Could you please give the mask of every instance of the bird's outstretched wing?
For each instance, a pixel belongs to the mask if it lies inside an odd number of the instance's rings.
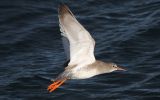
[[[68,44],[70,51],[70,61],[68,65],[69,66],[85,64],[90,64],[94,62],[95,61],[94,52],[95,41],[94,40],[91,36],[89,32],[78,22],[73,14],[66,5],[61,5],[59,8],[59,16],[60,30],[62,33],[60,34],[69,40],[69,46]],[[68,48],[67,46],[66,48]]]

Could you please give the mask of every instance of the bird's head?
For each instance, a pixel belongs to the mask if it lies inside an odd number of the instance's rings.
[[[108,73],[119,70],[124,71],[126,70],[122,67],[118,66],[117,65],[117,64],[110,62],[105,62],[97,60],[94,64],[91,65],[93,69],[95,67],[98,71],[100,74],[107,73]]]
[[[125,69],[122,67],[121,67],[114,63],[109,63],[108,66],[109,67],[111,72],[114,71],[118,70],[121,71],[126,71],[126,69]]]
[[[103,72],[111,72],[119,70],[119,71],[122,70],[120,71],[125,71],[125,69],[121,67],[114,63],[108,63],[110,62],[106,63],[102,63],[104,64],[102,65],[104,69],[101,69],[105,71]]]

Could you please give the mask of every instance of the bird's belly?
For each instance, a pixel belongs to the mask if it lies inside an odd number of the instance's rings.
[[[72,74],[72,79],[83,79],[90,78],[96,75],[98,75],[97,70],[95,69],[91,69],[93,70],[81,70],[76,72]]]

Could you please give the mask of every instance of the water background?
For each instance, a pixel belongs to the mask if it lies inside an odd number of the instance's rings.
[[[105,61],[111,61],[125,67],[128,71],[124,72],[115,72],[108,74],[101,75],[85,80],[69,80],[62,86],[52,93],[48,93],[46,89],[51,82],[43,77],[55,78],[58,74],[62,72],[64,68],[63,65],[66,61],[66,59],[61,41],[61,38],[58,24],[57,9],[61,1],[55,0],[1,0],[0,3],[0,100],[160,100],[160,0],[67,0],[63,0],[70,8],[77,18],[92,35],[96,41],[95,58]]]

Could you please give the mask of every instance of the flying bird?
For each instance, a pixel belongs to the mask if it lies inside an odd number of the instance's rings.
[[[79,23],[71,11],[67,6],[63,4],[64,5],[60,5],[58,10],[59,24],[63,42],[65,51],[66,51],[67,56],[68,60],[70,60],[68,64],[65,68],[64,72],[60,73],[59,75],[52,84],[48,86],[48,91],[51,92],[53,91],[65,82],[66,80],[71,79],[85,79],[90,78],[97,75],[101,74],[108,73],[118,70],[126,70],[118,66],[114,63],[109,63],[98,60],[95,59],[94,53],[95,41],[91,36],[89,32]]]

